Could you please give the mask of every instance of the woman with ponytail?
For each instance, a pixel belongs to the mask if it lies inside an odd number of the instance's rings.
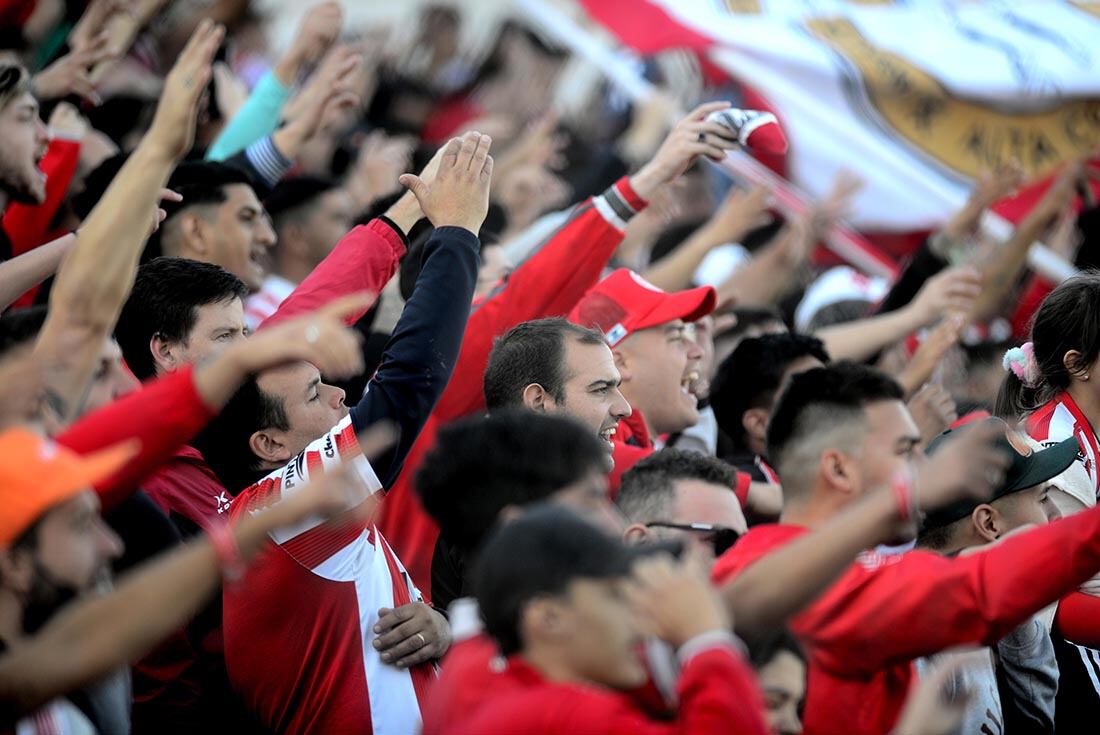
[[[1097,463],[1100,458],[1100,447],[1095,429],[1100,421],[1100,272],[1087,272],[1063,282],[1043,301],[1033,319],[1030,341],[1007,352],[1003,362],[1006,372],[996,404],[996,413],[1009,420],[1021,420],[1033,447],[1038,449],[1075,435],[1080,446],[1077,463],[1051,481],[1049,496],[1063,517],[1094,506],[1100,493]],[[1078,731],[1082,723],[1094,720],[1100,704],[1100,579],[1096,576],[1059,602],[1051,633],[1061,674],[1056,702],[1056,731]]]

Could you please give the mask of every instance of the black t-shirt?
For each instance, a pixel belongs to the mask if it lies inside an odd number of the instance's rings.
[[[1077,733],[1091,731],[1088,723],[1092,723],[1100,709],[1100,651],[1071,643],[1063,638],[1055,628],[1051,636],[1059,669],[1059,678],[1055,714],[1055,731],[1059,733]]]
[[[448,544],[441,535],[437,541],[433,555],[431,573],[431,598],[433,607],[445,614],[453,600],[472,595],[472,581],[470,577],[471,567],[464,553]]]

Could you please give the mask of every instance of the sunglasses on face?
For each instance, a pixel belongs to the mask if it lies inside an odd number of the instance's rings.
[[[704,535],[704,541],[709,543],[713,546],[716,557],[720,556],[735,544],[741,534],[737,531],[728,527],[703,523],[677,523],[661,521],[656,521],[644,524],[648,528],[667,528],[698,533]]]

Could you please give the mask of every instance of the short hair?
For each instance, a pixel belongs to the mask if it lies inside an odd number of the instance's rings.
[[[245,381],[221,411],[195,438],[193,443],[227,490],[236,493],[255,482],[262,473],[259,459],[251,449],[250,439],[255,432],[267,429],[290,430],[289,421],[282,398],[264,392],[253,377]]]
[[[48,315],[48,307],[43,304],[11,311],[0,316],[0,356],[6,354],[17,347],[35,339],[43,326]]]
[[[415,487],[425,508],[439,526],[443,537],[450,544],[467,551],[476,550],[494,525],[499,514],[506,506],[523,506],[547,498],[591,473],[605,471],[606,451],[597,437],[573,419],[513,409],[458,421],[440,430],[434,447],[425,458],[415,477]]]
[[[405,256],[401,261],[398,272],[398,286],[402,299],[406,301],[410,299],[423,264],[423,252],[427,243],[435,233],[433,229],[425,218],[412,227],[408,233],[409,246]],[[507,224],[503,208],[495,203],[490,203],[487,216],[478,233],[479,253],[483,253],[485,248],[502,245],[499,234]],[[377,212],[376,216],[384,213],[388,207]],[[364,218],[360,218],[360,224],[365,224]]]
[[[24,93],[30,91],[30,77],[27,71],[22,65],[14,64],[2,64],[0,68],[0,111],[5,108]]]
[[[854,452],[854,445],[862,440],[866,429],[864,409],[867,405],[882,401],[903,401],[904,391],[893,378],[875,369],[849,362],[838,362],[822,368],[816,368],[794,376],[779,397],[772,411],[767,430],[767,452],[783,483],[785,497],[808,490],[822,452],[831,448],[844,448]]]
[[[606,341],[599,331],[572,323],[561,316],[521,322],[498,338],[494,343],[483,378],[483,386],[487,406],[490,411],[503,407],[522,405],[522,394],[527,385],[538,383],[557,401],[564,400],[564,385],[567,378],[564,369],[565,339],[571,338],[582,344],[606,345]]]
[[[745,450],[747,439],[742,420],[744,413],[750,409],[770,407],[780,386],[784,374],[791,364],[802,358],[813,357],[826,364],[831,361],[820,339],[791,332],[744,339],[730,355],[719,365],[710,393],[710,402],[719,426],[730,438],[739,450]]]
[[[265,209],[271,217],[277,230],[301,215],[322,196],[338,188],[338,183],[329,178],[310,175],[301,175],[283,179],[271,191],[264,200]]]
[[[938,552],[948,549],[956,535],[963,526],[970,523],[971,515],[967,515],[947,524],[931,527],[921,527],[916,540],[916,546]]]
[[[871,301],[863,299],[845,299],[820,307],[811,317],[805,331],[812,333],[828,327],[852,322],[867,317],[873,305]]]
[[[249,292],[247,286],[235,275],[216,265],[180,258],[161,257],[139,266],[131,293],[123,307],[115,329],[115,335],[128,366],[135,376],[144,381],[155,376],[155,365],[150,349],[150,342],[155,334],[168,341],[184,342],[198,319],[198,307],[246,298]]]
[[[674,500],[676,480],[696,480],[728,488],[733,488],[736,472],[732,466],[714,457],[696,452],[670,448],[665,448],[640,461],[623,475],[620,488],[615,499],[616,505],[632,523],[646,523],[666,519]]]
[[[550,504],[542,504],[528,510],[516,519],[504,524],[489,537],[475,565],[474,592],[487,633],[496,640],[501,653],[507,656],[523,649],[520,627],[524,609],[530,601],[539,597],[564,595],[572,583],[581,579],[610,579],[629,572],[629,567],[623,568],[621,560],[628,555],[621,540],[613,537],[567,508]]]
[[[166,212],[166,217],[156,232],[150,238],[147,247],[153,255],[163,254],[161,243],[164,236],[173,226],[173,222],[177,215],[194,207],[206,205],[223,203],[229,199],[224,189],[228,186],[242,184],[255,189],[254,181],[248,173],[241,169],[231,165],[210,161],[188,161],[179,165],[170,177],[166,187],[181,194],[182,200],[178,202],[162,201],[159,206]]]

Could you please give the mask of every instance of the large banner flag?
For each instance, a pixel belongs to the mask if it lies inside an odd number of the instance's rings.
[[[763,95],[779,117],[790,142],[787,164],[790,178],[813,195],[824,195],[839,169],[853,170],[868,182],[856,205],[853,223],[866,230],[915,230],[938,225],[964,200],[977,173],[1015,157],[1035,179],[1067,160],[1090,152],[1100,141],[1100,1],[1070,0],[704,0],[581,0],[591,16],[633,49],[645,53],[686,46],[700,51],[733,77]]]

